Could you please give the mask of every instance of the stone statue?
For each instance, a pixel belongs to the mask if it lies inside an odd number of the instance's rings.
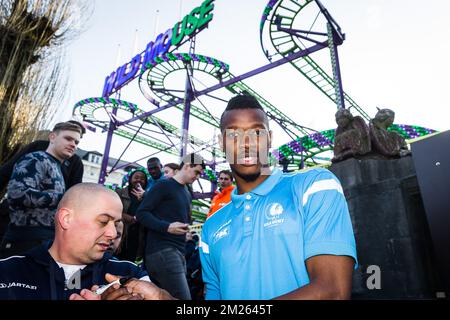
[[[404,156],[410,154],[405,139],[396,132],[386,130],[393,124],[395,115],[394,111],[387,109],[379,109],[379,110],[374,118],[369,121],[369,128],[373,153],[380,155],[386,158],[395,158]]]
[[[371,148],[371,142],[369,134],[369,129],[362,117],[352,115],[349,110],[341,108],[337,111],[335,115],[338,126],[335,132],[334,147],[334,157],[331,162],[337,162],[352,157],[362,156],[370,152]]]

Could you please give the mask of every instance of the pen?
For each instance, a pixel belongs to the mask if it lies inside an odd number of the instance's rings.
[[[95,291],[95,294],[99,295],[105,292],[107,289],[115,284],[123,285],[130,280],[131,280],[132,277],[124,277],[119,279],[118,279],[106,285],[104,285],[99,288]]]

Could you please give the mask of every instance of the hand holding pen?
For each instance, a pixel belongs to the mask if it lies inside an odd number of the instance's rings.
[[[172,296],[165,290],[155,285],[154,283],[133,278],[126,282],[125,287],[134,295],[138,294],[142,298],[145,300],[177,300]],[[105,276],[105,279],[110,282],[115,281],[119,278],[118,277],[107,273]]]
[[[102,294],[112,286],[116,285],[117,283],[116,289],[125,285],[125,283],[132,279],[132,277],[121,277],[123,278],[119,278],[105,285],[101,286],[97,289],[95,290],[95,294],[100,295]]]
[[[143,300],[142,296],[141,296],[136,293],[133,294],[130,289],[124,286],[124,285],[133,278],[129,277],[125,277],[121,278],[115,276],[114,279],[106,277],[106,280],[111,282],[106,285],[100,286],[94,285],[91,290],[85,289],[81,290],[80,294],[72,294],[69,299],[72,300]]]

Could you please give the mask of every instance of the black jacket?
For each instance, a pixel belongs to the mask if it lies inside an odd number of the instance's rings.
[[[120,276],[131,276],[139,279],[148,275],[132,262],[110,259],[110,254],[105,254],[102,260],[86,266],[81,272],[80,279],[80,285],[78,289],[70,289],[66,288],[64,271],[58,265],[49,254],[48,249],[52,243],[50,242],[29,251],[23,256],[13,256],[6,259],[0,260],[0,300],[68,300],[71,294],[78,293],[85,288],[90,289],[94,284],[101,285],[106,284],[105,275],[107,273]]]
[[[50,141],[41,140],[37,140],[25,146],[21,149],[8,161],[0,166],[0,191],[4,189],[8,184],[10,178],[15,164],[20,158],[26,154],[37,151],[45,151],[48,147]],[[72,157],[64,161],[61,167],[65,182],[66,190],[77,183],[81,183],[83,175],[84,170],[82,160],[78,155],[74,154]]]
[[[147,233],[145,255],[149,255],[167,248],[177,248],[184,256],[185,252],[185,235],[175,235],[167,232],[169,225],[173,222],[189,223],[189,218],[191,207],[191,197],[185,186],[179,183],[173,178],[161,179],[157,181],[150,191],[145,193],[144,197],[135,215],[138,221],[146,228]]]

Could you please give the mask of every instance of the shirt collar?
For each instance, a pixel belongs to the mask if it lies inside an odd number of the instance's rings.
[[[222,189],[220,193],[225,194],[223,193],[227,193],[233,191],[235,186],[233,185],[228,186],[230,187],[222,188]]]
[[[247,193],[245,193],[240,195],[236,192],[238,192],[238,188],[236,187],[231,194],[231,199],[235,207],[238,208],[242,205],[244,201],[247,197],[247,195],[251,194],[261,196],[268,194],[274,187],[278,183],[282,176],[282,172],[279,169],[275,168],[270,176],[264,181],[254,189]]]

